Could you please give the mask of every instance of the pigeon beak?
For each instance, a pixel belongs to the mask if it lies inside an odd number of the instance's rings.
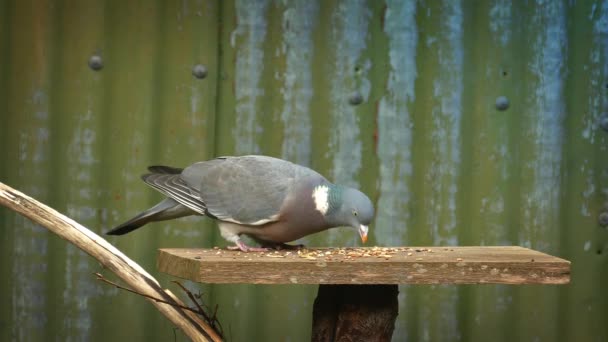
[[[368,226],[363,225],[361,224],[358,229],[361,239],[363,243],[367,243],[366,242],[368,238]]]

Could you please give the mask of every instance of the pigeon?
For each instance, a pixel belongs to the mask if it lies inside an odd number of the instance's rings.
[[[333,227],[348,226],[357,229],[363,244],[367,241],[369,225],[374,215],[374,207],[369,198],[359,190],[334,184],[312,169],[272,157],[255,155],[221,157],[206,161],[198,162],[183,169],[165,166],[149,166],[149,173],[142,176],[143,181],[167,197],[161,202],[106,233],[110,235],[124,235],[150,222],[168,220],[191,215],[201,215],[216,220],[223,238],[235,245],[228,248],[245,252],[298,247],[286,243]],[[244,234],[259,243],[261,247],[248,246],[240,237]]]

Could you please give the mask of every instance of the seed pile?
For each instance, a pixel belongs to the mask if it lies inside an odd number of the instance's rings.
[[[309,260],[334,261],[354,261],[363,258],[371,258],[389,260],[397,255],[404,257],[414,257],[416,261],[422,261],[428,253],[433,253],[433,249],[429,248],[395,247],[380,247],[376,246],[372,247],[355,248],[351,247],[310,249],[304,248],[297,250],[274,250],[263,252],[254,252],[244,253],[240,251],[231,251],[215,247],[211,250],[204,250],[205,253],[211,253],[222,258],[226,257],[235,259],[244,256],[246,260],[251,260],[261,258],[281,258],[294,259],[301,258]],[[454,251],[450,248],[442,248],[446,251]]]
[[[322,258],[329,260],[336,259],[354,260],[355,259],[368,257],[379,258],[387,260],[391,259],[394,256],[399,253],[404,253],[410,251],[421,252],[432,252],[432,250],[424,248],[422,249],[414,249],[407,247],[379,247],[366,248],[332,248],[325,250],[311,250],[303,249],[298,251],[298,257],[305,258],[311,260],[315,260]],[[412,252],[409,252],[408,255],[412,255]]]

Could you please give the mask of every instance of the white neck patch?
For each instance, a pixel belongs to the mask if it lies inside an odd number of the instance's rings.
[[[329,187],[321,184],[320,186],[315,187],[312,193],[312,196],[314,200],[316,209],[318,211],[325,216],[329,208],[328,195]]]

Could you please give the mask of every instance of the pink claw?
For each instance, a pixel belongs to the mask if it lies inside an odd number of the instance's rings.
[[[230,250],[240,250],[244,252],[266,252],[270,250],[269,248],[259,247],[252,247],[247,245],[243,242],[240,240],[238,240],[235,246],[228,246],[227,248]]]

